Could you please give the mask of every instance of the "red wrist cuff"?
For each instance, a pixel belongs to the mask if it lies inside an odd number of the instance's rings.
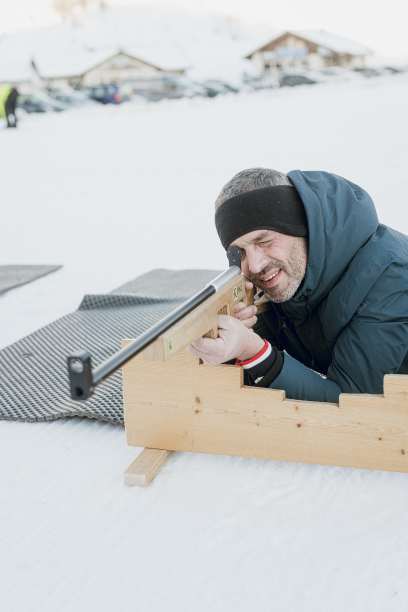
[[[272,349],[270,343],[266,340],[264,340],[264,344],[262,348],[252,357],[246,360],[242,361],[236,360],[235,365],[242,367],[252,367],[257,364],[263,361],[270,354]]]

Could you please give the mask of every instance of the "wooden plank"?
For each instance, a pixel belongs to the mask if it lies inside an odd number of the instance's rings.
[[[402,393],[408,394],[408,375],[386,375],[384,378],[384,393],[389,396]]]
[[[386,378],[385,395],[341,395],[339,404],[286,399],[284,391],[243,386],[242,369],[229,365],[214,366],[201,364],[187,350],[175,355],[166,362],[147,362],[140,354],[123,368],[125,422],[128,444],[173,450],[205,452],[293,461],[400,471],[408,471],[408,376]]]
[[[170,329],[162,335],[143,352],[144,359],[151,361],[165,361],[178,352],[186,348],[190,343],[199,338],[206,335],[211,335],[211,337],[217,337],[217,314],[230,314],[234,305],[241,301],[245,301],[245,284],[244,277],[241,275],[228,282],[222,291],[216,293]]]
[[[145,448],[130,465],[125,472],[124,479],[127,486],[147,486],[154,478],[169,455],[169,451],[150,448]]]

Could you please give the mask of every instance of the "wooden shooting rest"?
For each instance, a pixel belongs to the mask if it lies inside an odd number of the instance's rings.
[[[225,297],[217,294],[126,364],[123,370],[123,382],[125,425],[128,444],[145,448],[125,472],[125,482],[130,485],[146,485],[152,480],[171,451],[190,451],[279,460],[406,472],[408,468],[408,375],[385,375],[383,395],[361,394],[341,394],[339,404],[286,399],[284,391],[244,386],[242,369],[231,365],[212,366],[201,363],[185,348],[191,341],[214,328],[217,311],[228,313],[232,303],[243,298],[237,295],[226,304]]]

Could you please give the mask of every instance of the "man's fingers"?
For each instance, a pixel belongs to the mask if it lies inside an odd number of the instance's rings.
[[[190,345],[189,350],[195,357],[199,358],[202,362],[207,363],[211,363],[214,361],[214,357],[212,356],[197,350],[194,346]]]
[[[238,304],[234,305],[233,309],[233,313],[235,314],[242,311],[242,310],[247,309],[251,310],[251,311],[255,312],[257,309],[256,305],[253,304],[249,305],[244,302],[239,302]]]
[[[251,328],[255,325],[257,321],[257,317],[255,316],[254,316],[250,318],[242,321],[242,322],[247,328]]]
[[[237,325],[237,322],[236,317],[231,316],[227,315],[218,315],[217,320],[218,328],[221,329],[231,330],[232,329]]]
[[[257,311],[257,307],[253,305],[249,306],[244,305],[238,309],[237,306],[234,310],[234,315],[237,319],[241,320],[245,320],[246,319],[251,318],[256,315]],[[236,305],[239,306],[241,305]]]
[[[212,352],[217,349],[222,342],[222,338],[211,339],[213,338],[201,338],[191,343],[191,347],[202,353]]]
[[[222,356],[225,350],[225,346],[224,339],[219,335],[216,339],[204,337],[199,339],[190,344],[190,349],[195,355],[203,360],[203,361],[211,363],[218,363],[222,361]]]
[[[246,307],[246,304],[243,302],[239,302],[238,304],[234,305],[233,310],[234,315],[238,313],[244,308]]]

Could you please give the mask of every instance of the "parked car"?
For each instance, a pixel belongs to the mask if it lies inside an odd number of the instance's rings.
[[[357,72],[350,68],[339,66],[330,66],[325,68],[320,69],[319,71],[322,75],[331,79],[335,79],[348,81],[353,80],[358,80],[359,76]]]
[[[243,85],[243,89],[246,91],[272,89],[279,87],[279,83],[278,78],[274,75],[268,75],[270,74],[264,76],[248,78],[244,79]]]
[[[399,66],[398,67],[396,66],[386,65],[388,66],[384,66],[383,69],[386,74],[400,74],[404,72],[405,71],[403,67]]]
[[[162,80],[165,92],[172,94],[172,96],[192,98],[199,96],[206,96],[206,87],[201,83],[194,81],[187,77],[168,77]]]
[[[382,73],[380,69],[369,67],[357,67],[353,69],[353,70],[359,74],[360,74],[365,77],[370,78],[381,76]]]
[[[44,113],[48,110],[45,104],[34,96],[28,95],[19,95],[17,103],[17,108],[21,109],[28,113]]]
[[[314,79],[303,74],[288,73],[286,74],[282,74],[279,79],[279,83],[280,87],[290,86],[290,87],[294,86],[303,85],[316,84],[318,81]]]
[[[212,79],[213,80],[206,80],[199,83],[203,86],[205,90],[208,97],[213,97],[229,93],[238,93],[239,89],[233,86],[226,82],[220,80],[216,80]]]
[[[144,101],[151,102],[156,102],[167,99],[179,99],[184,97],[183,93],[178,91],[168,91],[160,89],[146,87],[142,88],[137,86],[134,91],[133,99],[140,99]]]
[[[90,97],[84,92],[64,88],[64,89],[49,88],[47,91],[48,96],[53,100],[66,106],[67,107],[77,107],[86,104],[90,103]]]
[[[39,92],[19,96],[17,104],[19,108],[28,113],[60,112],[66,110],[67,106],[60,102],[51,98],[45,93],[42,91],[37,91]]]
[[[207,91],[204,86],[185,77],[171,76],[167,76],[161,78],[134,85],[133,90],[134,95],[148,101],[159,101],[165,99],[169,99],[192,98],[198,96],[207,96]]]
[[[118,86],[114,84],[109,84],[107,85],[102,85],[91,87],[83,88],[82,92],[83,91],[87,94],[90,99],[105,105],[108,104],[119,104],[124,101],[122,97]]]

